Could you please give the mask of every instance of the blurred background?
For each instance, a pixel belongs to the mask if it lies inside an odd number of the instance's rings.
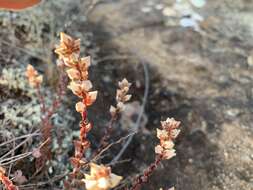
[[[89,118],[96,125],[90,136],[94,150],[103,132],[103,128],[109,120],[109,106],[113,104],[118,81],[126,77],[132,84],[133,101],[127,105],[127,109],[114,129],[112,141],[133,131],[139,130],[116,164],[112,166],[114,173],[124,176],[123,186],[129,184],[130,179],[147,167],[155,159],[154,147],[157,143],[156,132],[160,120],[170,116],[182,122],[182,132],[176,144],[177,156],[171,160],[163,162],[143,189],[150,190],[175,186],[176,190],[253,190],[253,74],[253,0],[75,0],[71,1],[65,0],[43,0],[37,6],[17,12],[0,10],[0,70],[1,74],[0,87],[0,142],[29,132],[39,126],[40,112],[37,98],[27,84],[24,74],[27,64],[32,64],[45,78],[44,90],[47,103],[51,103],[57,81],[55,47],[59,40],[59,33],[64,32],[76,38],[81,38],[82,56],[92,56],[92,65],[90,71],[90,77],[99,93],[98,100],[89,111]],[[73,154],[72,140],[78,136],[78,124],[79,116],[74,110],[75,97],[68,92],[64,98],[62,106],[51,120],[55,127],[53,132],[56,137],[53,143],[54,159],[48,173],[49,177],[64,173],[68,164],[68,156]],[[23,160],[13,165],[13,170],[20,169],[28,178],[32,176],[34,169],[31,164],[27,167],[28,160]],[[99,161],[109,163],[122,149],[123,143],[115,146]],[[45,177],[39,176],[30,179],[29,184],[45,181]],[[23,152],[36,143],[36,139],[18,151]],[[62,183],[56,180],[51,187],[61,187]],[[47,183],[35,189],[50,189]],[[24,185],[24,189],[30,187]]]

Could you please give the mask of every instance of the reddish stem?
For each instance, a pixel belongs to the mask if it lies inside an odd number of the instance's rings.
[[[0,167],[0,182],[2,182],[2,183],[5,187],[7,190],[18,190],[18,187],[14,185],[10,179],[6,176],[5,176],[3,171],[1,171],[2,168]]]
[[[149,178],[162,160],[163,156],[161,155],[157,155],[159,156],[156,156],[155,162],[152,163],[148,168],[144,170],[143,174],[137,177],[134,181],[135,181],[133,185],[132,186],[131,190],[140,190],[138,189],[142,186],[141,185],[147,182]]]
[[[41,164],[44,164],[45,160],[43,159],[46,159],[47,160],[51,155],[49,146],[51,142],[51,135],[52,125],[50,124],[50,120],[49,115],[47,112],[45,101],[45,100],[42,94],[41,93],[41,89],[39,85],[37,86],[36,86],[38,98],[39,98],[42,115],[41,118],[41,122],[42,126],[41,129],[43,141],[49,141],[44,145],[46,146],[43,146],[42,150],[41,150],[44,156],[41,157],[43,158],[39,158],[37,163],[42,162],[44,162]],[[44,161],[39,160],[42,159],[44,160]],[[41,167],[40,165],[39,167]]]
[[[47,112],[46,111],[46,109],[45,100],[42,94],[41,93],[41,89],[39,85],[36,86],[37,91],[37,95],[39,99],[41,111],[43,113]]]
[[[116,115],[112,116],[107,127],[106,128],[105,133],[100,142],[100,146],[105,146],[107,145],[106,141],[109,139],[112,132],[113,126],[118,117],[118,114],[114,114]]]
[[[59,81],[57,87],[57,96],[53,102],[51,109],[47,111],[48,118],[50,118],[56,111],[59,107],[62,100],[62,98],[65,93],[65,87],[66,85],[64,79],[63,69],[61,67],[61,70],[59,70],[59,76],[60,74]]]
[[[42,157],[37,159],[36,161],[37,169],[42,167],[45,163],[45,162],[51,158],[51,152],[50,147],[52,136],[51,132],[53,127],[53,126],[50,122],[50,120],[51,116],[55,113],[58,108],[59,108],[62,97],[64,93],[64,80],[62,72],[60,74],[60,80],[58,84],[57,98],[53,101],[53,103],[51,109],[47,109],[46,107],[45,100],[41,92],[41,89],[39,85],[36,86],[38,98],[39,98],[41,110],[42,114],[41,119],[42,128],[41,129],[43,140],[48,142],[42,147],[41,151],[43,156]]]
[[[80,134],[79,138],[81,143],[80,147],[75,147],[75,154],[74,159],[81,161],[83,157],[83,155],[85,151],[89,146],[89,142],[87,138],[87,134],[90,129],[91,125],[88,120],[87,115],[87,109],[85,109],[81,114],[82,120],[81,118],[80,127]],[[76,163],[73,170],[72,175],[73,178],[76,178],[77,174],[80,170],[83,165],[79,164],[81,163]],[[84,93],[82,93],[82,101],[86,106],[86,94]],[[81,71],[79,66],[77,64],[77,68],[80,73],[80,77],[81,75]],[[85,165],[88,163],[87,161]],[[83,80],[83,78],[80,79]]]
[[[99,144],[97,151],[94,153],[93,157],[98,155],[108,144],[107,140],[110,138],[112,132],[113,126],[118,117],[117,114],[113,116],[112,116],[109,122],[108,126],[107,126],[103,136],[100,141]]]

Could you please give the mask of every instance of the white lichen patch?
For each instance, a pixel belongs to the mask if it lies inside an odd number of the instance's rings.
[[[14,126],[17,127],[26,126],[30,127],[39,124],[41,115],[40,109],[40,105],[38,104],[38,100],[34,89],[30,88],[27,82],[26,78],[24,74],[24,68],[8,68],[3,69],[1,77],[0,84],[6,93],[6,97],[2,97],[0,111],[1,115],[2,113],[3,120],[6,120]],[[18,91],[20,92],[17,95],[14,93]],[[20,94],[22,97],[24,98],[20,98]]]

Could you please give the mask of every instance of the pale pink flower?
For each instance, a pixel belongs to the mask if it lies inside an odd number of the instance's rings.
[[[54,52],[60,56],[60,58],[65,58],[70,56],[74,54],[79,54],[80,52],[80,39],[74,39],[68,35],[62,32],[60,34],[60,45],[57,46]]]
[[[175,156],[176,155],[174,147],[174,143],[173,140],[177,137],[180,132],[180,129],[178,129],[180,122],[177,121],[173,118],[168,118],[164,121],[161,121],[161,123],[162,129],[157,129],[157,136],[160,140],[160,144],[155,147],[155,152],[163,157],[163,159],[169,159]]]
[[[117,102],[116,107],[112,106],[110,108],[110,112],[112,116],[114,116],[118,113],[122,111],[124,108],[124,104],[131,99],[132,95],[128,94],[127,94],[131,85],[132,84],[128,82],[127,79],[124,78],[123,80],[118,82],[119,88],[118,90],[117,88],[116,95],[116,100]]]
[[[28,64],[26,71],[26,77],[28,78],[29,84],[33,87],[39,86],[43,81],[43,76],[38,74],[38,73],[34,68],[32,65]]]
[[[122,177],[111,173],[111,169],[110,167],[106,167],[102,165],[99,165],[92,163],[90,165],[90,175],[86,174],[85,175],[85,179],[83,179],[83,181],[85,184],[87,190],[109,190],[115,187],[119,184],[122,179]]]
[[[81,113],[85,111],[86,107],[84,103],[80,101],[81,102],[77,102],[75,107],[76,111]]]
[[[28,181],[27,179],[23,174],[21,170],[17,170],[16,172],[15,170],[14,177],[13,181],[19,184],[22,184]]]

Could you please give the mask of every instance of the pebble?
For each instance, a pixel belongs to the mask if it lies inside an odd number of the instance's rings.
[[[193,159],[191,158],[187,160],[189,161],[188,162],[192,164],[193,163]]]
[[[149,13],[151,11],[151,7],[142,7],[141,10],[143,13]]]
[[[195,7],[199,8],[203,7],[206,3],[206,0],[191,0],[191,2]]]
[[[227,160],[228,156],[228,153],[226,152],[224,152],[224,156]]]
[[[253,67],[253,58],[250,54],[250,56],[248,56],[247,61],[248,65],[251,67]]]
[[[164,8],[162,13],[163,13],[164,16],[169,16],[167,17],[176,16],[177,15],[176,11],[173,9],[169,7],[165,7],[167,8]]]
[[[231,117],[235,117],[239,115],[240,114],[240,110],[238,109],[230,109],[226,111],[226,114]]]
[[[161,10],[164,8],[163,4],[158,4],[154,7],[156,8],[154,9]]]
[[[198,24],[194,19],[190,18],[182,18],[180,21],[180,25],[183,27],[187,27],[185,28],[189,27],[194,28],[198,28]]]

